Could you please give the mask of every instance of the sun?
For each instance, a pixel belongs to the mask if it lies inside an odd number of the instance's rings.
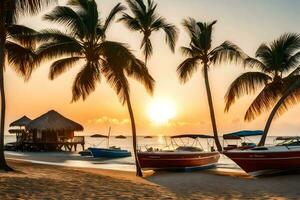
[[[174,118],[176,114],[176,108],[175,104],[172,100],[160,98],[156,98],[149,104],[147,112],[149,117],[151,121],[157,124],[164,124],[168,123],[170,119]]]

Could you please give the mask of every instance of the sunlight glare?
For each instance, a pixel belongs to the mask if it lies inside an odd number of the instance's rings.
[[[168,123],[170,119],[174,118],[176,114],[176,110],[175,103],[172,101],[168,99],[155,98],[149,105],[148,108],[148,115],[151,121],[157,124],[164,124]]]

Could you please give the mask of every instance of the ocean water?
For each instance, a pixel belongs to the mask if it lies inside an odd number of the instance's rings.
[[[76,152],[6,152],[6,155],[11,158],[33,162],[42,164],[59,165],[77,167],[85,167],[105,169],[110,169],[128,171],[133,171],[135,170],[133,157],[129,157],[117,159],[109,159],[86,157],[82,157]],[[208,151],[214,144],[212,139],[209,140],[203,139],[196,142],[192,139],[175,139],[172,144],[170,136],[155,136],[151,138],[145,138],[142,136],[137,137],[138,147],[141,150],[145,150],[150,147],[161,149],[174,149],[178,145],[190,145],[199,146]],[[132,144],[132,137],[128,137],[124,139],[119,139],[112,135],[109,140],[101,138],[94,138],[87,136],[85,138],[85,148],[92,147],[101,147],[114,146],[131,151],[133,151]],[[217,166],[217,170],[241,170],[235,163],[222,154]],[[5,143],[14,142],[16,139],[14,135],[5,135]],[[275,144],[275,137],[270,135],[267,139],[266,144],[271,145]],[[220,137],[220,143],[226,146],[229,144],[237,144],[237,141],[225,141]],[[248,142],[253,142],[257,143],[261,137],[251,137],[251,140],[245,140]],[[79,144],[76,151],[80,151],[82,150]]]
[[[137,136],[138,149],[145,150],[150,147],[161,149],[172,149],[179,145],[194,145],[202,147],[204,150],[208,150],[212,145],[216,148],[212,139],[206,140],[207,139],[202,139],[196,142],[192,139],[177,139],[172,142],[170,136],[154,136],[151,138],[144,138],[144,136]],[[92,147],[100,147],[115,146],[124,149],[128,150],[132,150],[132,137],[128,136],[124,139],[119,139],[114,136],[110,137],[109,141],[104,138],[93,138],[85,135],[85,148]],[[223,141],[223,137],[220,137],[220,141],[223,146],[227,146],[229,144],[240,144],[241,141],[231,140]],[[4,139],[4,143],[15,142],[16,140],[15,135],[5,135]],[[268,136],[266,142],[267,146],[271,145],[276,144],[275,140],[277,136]],[[261,137],[251,137],[242,141],[251,142],[258,143]],[[78,151],[82,151],[81,146],[78,146]]]

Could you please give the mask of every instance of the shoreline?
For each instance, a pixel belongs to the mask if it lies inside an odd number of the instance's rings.
[[[18,161],[9,159],[8,162],[16,171],[12,172],[0,172],[0,198],[3,199],[63,199],[99,199],[100,197],[106,199],[213,199],[295,199],[299,198],[300,194],[298,183],[300,178],[300,174],[294,174],[255,178],[249,176],[244,173],[234,172],[226,172],[215,170],[206,170],[190,172],[175,172],[161,171],[150,174],[142,178],[136,177],[134,172],[111,170],[105,169],[83,168],[38,164],[22,161]]]

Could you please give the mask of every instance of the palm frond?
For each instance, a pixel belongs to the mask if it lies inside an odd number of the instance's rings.
[[[155,31],[161,29],[163,29],[166,35],[166,39],[165,39],[167,44],[168,44],[170,48],[174,53],[175,47],[175,45],[178,38],[178,29],[173,25],[166,22],[165,18],[161,17],[160,17],[156,19],[151,26],[151,29]]]
[[[138,31],[142,30],[142,28],[138,20],[125,13],[123,13],[121,18],[117,21],[124,22],[128,29],[129,28],[131,30]]]
[[[179,80],[183,83],[187,82],[191,77],[197,70],[199,62],[199,57],[191,57],[186,59],[178,66],[177,71],[179,78]]]
[[[128,6],[131,11],[136,17],[136,18],[141,20],[142,18],[143,20],[143,16],[145,16],[147,12],[146,10],[146,6],[142,3],[144,2],[138,2],[135,0],[125,0]]]
[[[81,55],[81,45],[73,41],[59,41],[61,42],[53,41],[55,42],[50,42],[42,44],[37,50],[36,53],[37,53],[37,57],[36,62],[38,63],[42,61],[42,60],[46,60],[53,59],[63,56]]]
[[[246,58],[246,54],[236,45],[228,41],[226,41],[214,49],[209,53],[211,57],[210,58],[211,62],[216,63],[221,63],[225,61],[232,61],[237,62],[235,63],[241,62]]]
[[[30,28],[23,25],[11,24],[13,25],[8,26],[7,29],[7,33],[9,38],[14,40],[15,41],[16,41],[22,45],[29,48],[34,48],[36,44],[35,40],[34,38],[37,33],[35,30]]]
[[[89,94],[95,90],[96,86],[96,85],[99,81],[100,83],[101,75],[98,64],[92,63],[86,63],[78,74],[76,75],[75,80],[73,84],[72,91],[72,102],[78,101],[81,97],[84,101],[85,100]]]
[[[235,102],[236,100],[246,94],[254,94],[257,90],[259,88],[264,86],[268,84],[268,82],[272,80],[272,77],[268,76],[268,75],[261,72],[246,72],[241,75],[232,82],[225,96],[225,111],[228,112],[230,108]]]
[[[150,74],[147,68],[143,62],[137,59],[133,59],[133,61],[125,70],[128,76],[133,78],[141,83],[151,95],[153,94],[155,81],[151,75]]]
[[[51,4],[55,4],[59,1],[57,0],[15,0],[5,1],[7,7],[6,20],[7,24],[11,24],[16,23],[18,17],[19,17],[22,15],[26,15],[30,14],[30,15],[38,13],[41,9]]]
[[[83,22],[81,18],[72,8],[65,6],[57,6],[48,14],[44,15],[43,19],[63,25],[69,28],[70,28],[71,33],[80,37],[81,39],[86,31],[86,29],[85,25]]]
[[[283,71],[289,71],[290,69],[297,68],[300,64],[300,51],[298,52],[297,52],[288,59],[288,61],[287,61]]]
[[[249,57],[247,57],[244,61],[244,67],[256,68],[261,70],[263,72],[271,72],[271,70],[263,63],[257,59]]]
[[[29,48],[26,48],[16,43],[11,42],[7,41],[5,45],[5,47],[7,54],[8,61],[10,65],[14,70],[17,74],[24,78],[25,82],[26,81],[30,78],[32,72],[35,68],[34,62],[36,58],[36,56],[33,50]]]
[[[276,117],[278,117],[285,113],[290,108],[293,106],[294,106],[299,103],[300,97],[300,85],[299,83],[300,79],[300,75],[295,75],[293,76],[285,77],[283,81],[285,86],[285,91],[286,91],[290,90],[289,94],[285,100],[282,103],[278,109],[276,113]]]
[[[272,82],[265,86],[262,90],[257,96],[251,104],[246,112],[244,119],[245,121],[249,121],[253,120],[262,113],[269,111],[276,103],[284,91],[283,85],[278,81],[274,82]]]
[[[55,79],[57,77],[69,69],[73,67],[76,63],[77,62],[81,59],[83,58],[81,57],[68,57],[66,58],[60,59],[52,63],[50,67],[49,78],[51,80]]]
[[[184,19],[182,23],[185,29],[188,33],[190,37],[191,38],[192,38],[196,35],[197,31],[197,27],[198,29],[197,25],[196,20],[192,18],[187,18],[189,19]]]
[[[103,28],[104,32],[103,30],[104,34],[108,28],[115,18],[117,14],[125,10],[126,8],[122,5],[120,4],[122,3],[118,3],[110,12],[108,16],[105,21]]]

